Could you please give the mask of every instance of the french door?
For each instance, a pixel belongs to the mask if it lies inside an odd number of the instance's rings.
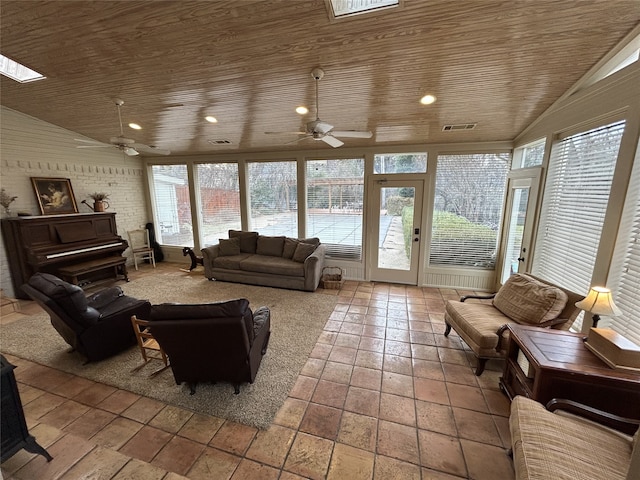
[[[420,256],[423,191],[424,182],[420,180],[373,180],[371,187],[373,209],[371,213],[371,228],[367,235],[369,248],[371,280],[416,285],[418,284],[419,257]]]
[[[533,225],[540,181],[540,167],[511,171],[508,180],[505,226],[502,245],[504,245],[500,278],[501,285],[514,273],[529,271],[531,266],[530,262],[531,252]]]

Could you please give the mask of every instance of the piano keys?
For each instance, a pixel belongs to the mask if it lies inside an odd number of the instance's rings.
[[[28,299],[20,288],[35,272],[46,272],[62,277],[59,270],[68,271],[72,266],[104,258],[106,264],[113,264],[115,259],[108,257],[122,257],[122,253],[128,248],[128,242],[118,235],[114,212],[110,212],[18,217],[2,219],[2,231],[15,294],[17,298]],[[126,267],[123,262],[116,261],[123,266],[119,269],[99,269],[88,273],[81,281],[89,285],[120,276],[127,278]]]

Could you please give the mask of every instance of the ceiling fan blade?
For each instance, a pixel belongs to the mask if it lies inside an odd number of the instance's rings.
[[[307,134],[304,135],[294,140],[287,142],[286,142],[282,145],[287,145],[297,143],[308,138],[311,138],[311,135]]]
[[[93,145],[77,145],[76,148],[103,148],[112,147],[112,145],[102,144],[95,144]]]
[[[345,143],[330,135],[326,135],[322,137],[321,136],[321,140],[333,147],[336,148],[341,146]]]
[[[94,140],[86,139],[82,139],[76,138],[73,140],[78,142],[85,143],[86,143],[94,145],[108,146],[108,144]]]
[[[135,143],[131,145],[134,149],[144,153],[149,153],[161,155],[168,155],[172,152],[166,149],[162,149],[158,147],[146,145],[144,144]]]
[[[335,130],[330,133],[334,136],[339,137],[362,138],[371,138],[373,134],[369,131],[357,131],[351,130],[335,131]]]
[[[295,131],[297,132],[289,131],[282,131],[278,132],[264,132],[265,134],[274,135],[306,135],[307,133],[308,132]]]

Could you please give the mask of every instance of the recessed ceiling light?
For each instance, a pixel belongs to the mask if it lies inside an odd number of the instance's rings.
[[[217,123],[218,121],[215,117],[211,116],[207,116],[206,115],[205,120],[211,123]]]
[[[436,97],[432,95],[429,94],[424,96],[420,99],[420,103],[426,105],[432,104],[436,101]]]
[[[304,106],[298,106],[295,110],[298,114],[303,115],[308,113],[308,108]]]
[[[139,124],[133,123],[129,123],[128,126],[133,129],[137,130],[141,130],[142,128]]]
[[[11,59],[0,54],[0,73],[12,79],[21,83],[25,83],[38,80],[45,79],[45,76]]]

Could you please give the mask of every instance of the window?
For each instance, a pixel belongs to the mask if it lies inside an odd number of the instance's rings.
[[[620,316],[609,318],[604,318],[599,326],[611,328],[640,346],[640,319],[637,314],[640,307],[640,148],[636,153],[634,168],[630,182],[624,209],[618,233],[618,239],[610,271],[608,286],[612,289],[614,300],[622,312]]]
[[[537,275],[577,293],[586,294],[591,286],[591,279],[605,215],[621,137],[624,130],[624,121],[563,138],[553,147],[540,218],[532,271]],[[580,330],[582,316],[575,323],[572,328]]]
[[[426,153],[409,153],[405,154],[376,154],[374,158],[374,174],[388,174],[411,173],[425,173],[427,168],[427,157]]]
[[[439,155],[437,165],[435,200],[429,262],[430,266],[455,266],[493,269],[495,265],[500,226],[506,188],[506,181],[512,156],[503,154]]]
[[[327,246],[326,255],[332,257],[353,260],[361,260],[362,243],[363,208],[364,189],[364,159],[312,160],[306,162],[307,202],[307,237],[318,237]]]
[[[369,12],[384,8],[396,6],[399,4],[399,0],[330,0],[331,8],[333,15],[337,18],[350,15]]]
[[[530,143],[516,149],[514,153],[513,169],[533,167],[542,165],[546,141],[545,138],[537,141]]]
[[[297,220],[297,192],[296,161],[279,161],[277,162],[254,162],[248,164],[248,190],[250,202],[250,229],[258,232],[263,235],[283,235],[293,237],[298,237]]]
[[[157,224],[155,229],[158,243],[165,245],[184,246],[194,247],[192,228],[191,206],[189,196],[188,177],[186,165],[153,165],[151,171],[156,219]]]
[[[196,166],[199,190],[199,194],[201,201],[201,225],[202,245],[207,246],[217,243],[220,238],[227,238],[229,229],[241,230],[240,197],[238,175],[238,165],[234,163],[219,163],[217,164],[200,164]]]

